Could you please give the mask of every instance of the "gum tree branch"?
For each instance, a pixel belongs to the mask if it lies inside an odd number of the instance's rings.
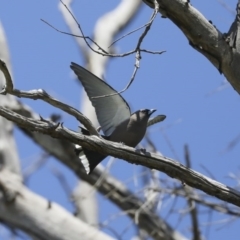
[[[74,152],[74,145],[69,142],[65,137],[62,139],[55,139],[49,136],[51,135],[42,134],[39,127],[33,124],[31,128],[24,126],[24,121],[23,119],[18,122],[21,130],[49,153],[60,160],[64,164],[74,171],[78,177],[94,186],[100,192],[122,209],[123,211],[127,213],[130,218],[134,219],[136,211],[143,205],[143,201],[137,197],[120,182],[109,175],[105,175],[103,179],[101,178],[103,171],[98,168],[90,176],[86,174],[80,163],[79,159]],[[139,213],[138,226],[139,228],[146,231],[149,235],[155,239],[164,240],[162,239],[173,240],[185,240],[186,238],[176,231],[171,228],[167,223],[154,213],[146,209],[146,211]],[[34,123],[30,120],[39,120],[38,114],[34,113],[27,107],[18,102],[18,105],[13,108],[14,112],[20,113],[19,117],[23,115],[29,119],[29,122]],[[41,119],[40,121],[51,131],[57,128],[58,124]],[[101,179],[101,184],[97,184],[100,177]]]
[[[79,235],[82,239],[89,240],[98,239],[109,240],[114,239],[95,228],[90,226],[69,213],[59,205],[49,201],[27,189],[22,183],[20,178],[7,170],[2,170],[0,173],[0,190],[1,194],[0,199],[0,221],[20,229],[32,236],[40,240],[79,240]]]
[[[1,117],[0,118],[0,168],[6,168],[10,171],[15,173],[21,176],[21,169],[18,157],[17,148],[13,134],[14,124]],[[10,59],[10,54],[8,48],[7,40],[4,31],[4,29],[0,20],[0,58],[6,59],[5,60],[11,72],[11,68]],[[16,101],[14,97],[10,95],[6,96],[1,96],[0,94],[0,106],[14,107],[16,103]],[[0,89],[2,85],[3,86],[5,81],[4,76],[10,77],[10,74],[7,68],[4,69],[4,74],[0,74]],[[10,89],[13,86],[9,86]]]
[[[133,192],[129,191],[123,183],[104,172],[104,170],[99,165],[91,175],[86,175],[85,171],[80,162],[78,157],[74,154],[74,145],[65,139],[55,139],[47,135],[31,131],[27,128],[20,128],[20,130],[27,135],[47,152],[56,158],[68,167],[81,179],[89,183],[98,191],[115,204],[132,219],[134,219],[136,211],[140,209],[144,202],[143,200],[136,196]],[[153,239],[164,240],[187,240],[182,235],[170,227],[166,222],[153,212],[146,209],[145,211],[140,213],[138,221],[139,221],[138,226],[141,230],[145,230]],[[39,120],[38,115],[33,112],[28,108],[20,103],[19,103],[18,107],[13,109],[16,112],[22,115]]]
[[[220,73],[223,73],[226,78],[235,90],[240,94],[240,78],[239,80],[240,72],[239,64],[240,60],[240,50],[238,46],[238,40],[233,47],[229,46],[230,37],[233,35],[237,36],[237,33],[232,34],[232,31],[238,31],[236,27],[234,29],[230,29],[228,34],[223,34],[195,8],[188,1],[184,0],[158,0],[160,7],[160,12],[166,17],[170,19],[183,33],[187,38],[189,40],[189,44],[196,50],[202,54],[218,69]],[[149,7],[154,8],[154,0],[143,0]],[[235,22],[236,26],[239,24],[236,17]]]
[[[25,117],[3,107],[0,107],[0,115],[11,121],[15,122],[19,126],[32,131],[36,131],[50,136],[54,138],[58,138],[63,140],[67,140],[73,143],[80,145],[85,148],[90,149],[105,155],[110,155],[125,160],[130,163],[140,165],[166,173],[170,177],[178,179],[183,183],[195,188],[201,190],[210,195],[232,204],[240,207],[240,193],[234,189],[207,177],[193,170],[186,167],[182,164],[169,158],[160,156],[156,154],[147,152],[146,153],[127,146],[121,145],[123,144],[108,141],[94,135],[89,137],[75,132],[64,127],[63,125],[44,120],[37,120]]]
[[[148,152],[144,153],[118,143],[111,143],[94,135],[90,137],[79,134],[66,128],[61,125],[42,119],[38,120],[31,118],[27,118],[10,110],[0,106],[0,115],[17,124],[17,125],[30,131],[42,133],[52,137],[61,139],[61,141],[68,141],[96,151],[106,155],[112,155],[112,156],[125,159],[130,162],[136,164],[140,164],[149,168],[159,170],[164,172],[170,176],[179,180],[191,186],[204,191],[209,194],[217,197],[228,202],[239,206],[240,194],[232,189],[214,181],[190,169],[175,161]],[[155,231],[150,232],[149,226],[144,226],[148,233],[158,239]],[[137,208],[132,212],[128,212],[132,219],[135,215]],[[80,165],[74,169],[76,173],[81,170]],[[14,91],[10,88],[6,87],[3,92],[5,95],[7,90]],[[1,68],[7,67],[1,61],[0,64]],[[139,224],[141,227],[141,216],[139,216]],[[159,234],[165,237],[166,236],[161,234],[167,230],[163,230]],[[171,231],[170,227],[170,232],[175,235],[176,232]],[[6,78],[10,78],[8,74],[5,74]],[[19,90],[15,90],[16,92],[20,92]],[[6,82],[11,80],[7,79]],[[141,204],[138,209],[142,206]]]
[[[4,87],[0,93],[5,95],[7,93],[20,98],[27,98],[35,100],[40,99],[46,102],[55,107],[56,107],[73,116],[80,122],[89,130],[92,135],[95,135],[99,136],[98,132],[94,127],[89,119],[87,118],[80,112],[76,109],[52,97],[45,91],[41,89],[36,90],[24,91],[14,89],[13,82],[10,74],[6,66],[5,62],[0,59],[0,69],[3,73],[5,77],[6,81],[5,87]]]

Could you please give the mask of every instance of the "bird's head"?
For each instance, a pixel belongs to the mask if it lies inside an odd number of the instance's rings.
[[[157,110],[155,109],[140,109],[139,112],[140,116],[145,117],[143,118],[148,118]]]
[[[134,116],[135,114],[135,118],[141,121],[148,121],[149,117],[157,110],[155,109],[141,109],[139,110],[131,115],[133,115]]]

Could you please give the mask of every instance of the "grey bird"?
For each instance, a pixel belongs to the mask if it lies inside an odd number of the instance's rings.
[[[84,68],[75,63],[72,62],[70,67],[75,73],[82,84],[95,110],[98,121],[104,134],[103,138],[110,141],[119,142],[131,147],[136,147],[139,142],[141,141],[145,134],[147,127],[165,119],[166,115],[159,115],[153,119],[148,120],[152,114],[157,110],[153,109],[141,109],[131,114],[129,105],[120,94],[117,94],[116,90],[115,90],[105,82]],[[75,152],[79,157],[84,167],[87,174],[90,174],[101,161],[107,157],[107,156],[91,150],[83,148],[76,144]],[[81,128],[82,134],[89,135],[88,130]],[[92,98],[100,96],[110,95],[115,93],[116,95],[98,98]]]

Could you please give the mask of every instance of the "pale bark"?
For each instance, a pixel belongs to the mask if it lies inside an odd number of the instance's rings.
[[[14,137],[13,135],[14,125],[13,123],[2,117],[0,117],[0,168],[6,168],[15,173],[21,175],[20,164],[18,160],[18,156],[17,149]],[[7,42],[4,32],[4,30],[0,21],[0,59],[4,59],[10,71],[11,71],[10,58]],[[10,107],[10,108],[15,106],[16,102],[15,98],[13,96],[9,95],[6,96],[0,95],[0,104],[1,106]],[[2,73],[0,73],[0,89],[4,86],[5,82],[5,79]]]
[[[104,172],[103,168],[98,167],[91,175],[87,175],[74,151],[74,146],[68,141],[66,139],[62,140],[51,138],[50,136],[33,131],[27,128],[19,128],[46,151],[67,166],[81,179],[94,186],[95,189],[119,207],[124,212],[134,221],[136,212],[141,208],[144,202],[126,187],[123,183]],[[140,212],[138,216],[138,227],[146,232],[155,239],[163,240],[164,239],[175,240],[186,239],[181,234],[174,230],[162,219],[156,214],[148,209],[146,210],[148,211]],[[14,109],[14,111],[31,118],[35,119],[39,119],[37,114],[33,113],[30,109],[23,105],[19,104],[18,108]]]
[[[31,235],[36,237],[37,239],[50,240],[80,240],[78,239],[91,240],[97,239],[108,240],[113,239],[102,232],[97,230],[75,217],[59,205],[55,203],[51,202],[27,189],[22,183],[20,178],[14,174],[10,173],[7,169],[0,172],[0,217],[1,221],[15,228],[18,228]]]

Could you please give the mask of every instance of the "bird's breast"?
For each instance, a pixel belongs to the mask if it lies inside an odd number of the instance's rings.
[[[121,142],[129,146],[134,147],[141,141],[144,136],[146,131],[146,127],[141,126],[143,125],[138,124],[135,122],[131,122],[127,121],[129,122],[125,122],[118,126],[115,130],[111,135],[109,139],[110,140],[116,142]]]

